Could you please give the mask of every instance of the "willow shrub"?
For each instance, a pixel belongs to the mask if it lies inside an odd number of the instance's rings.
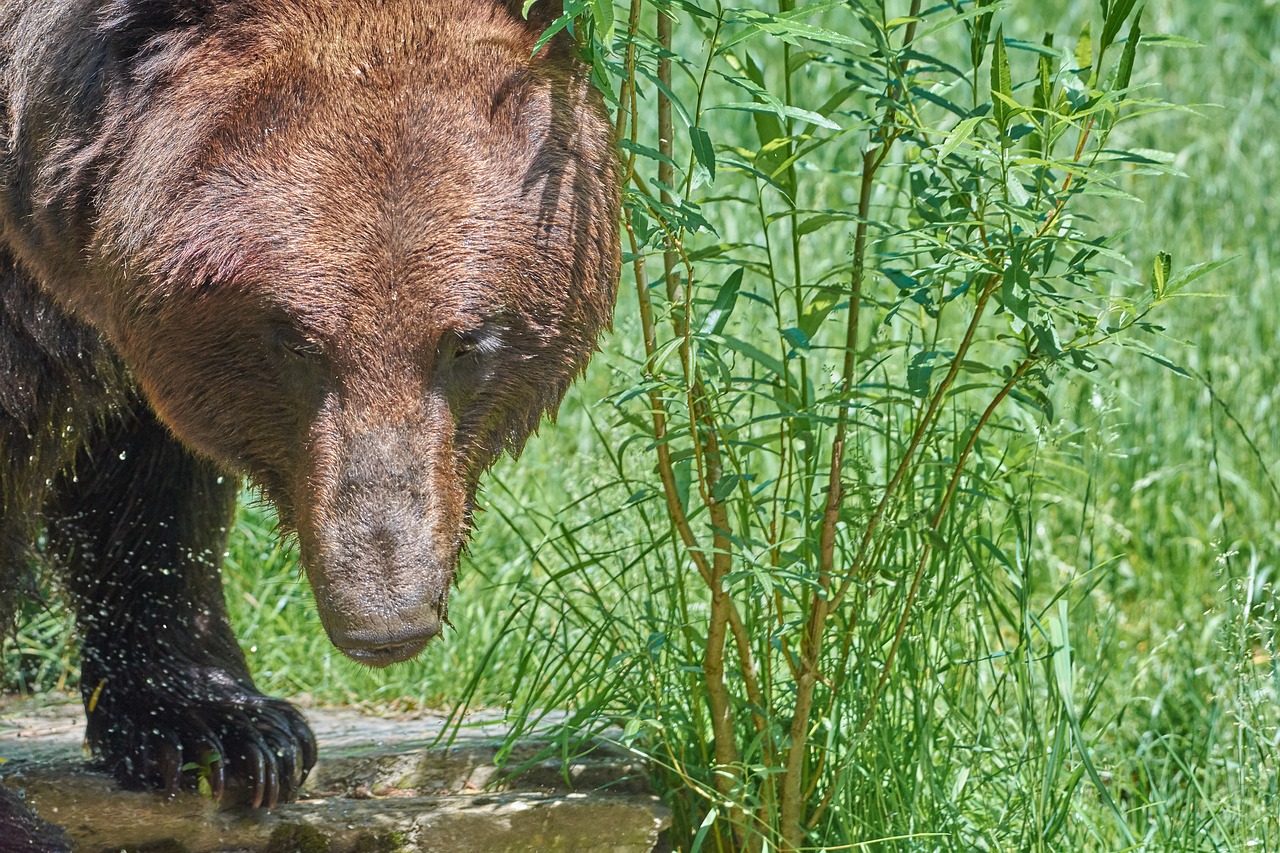
[[[1157,331],[1149,315],[1207,267],[1176,271],[1168,254],[1154,251],[1133,270],[1086,214],[1125,199],[1132,174],[1164,172],[1159,154],[1120,148],[1125,123],[1161,107],[1130,84],[1136,57],[1146,43],[1134,0],[1101,0],[1082,35],[1030,41],[1005,37],[1018,3],[833,0],[728,6],[704,0],[570,0],[557,27],[572,28],[615,112],[625,176],[625,263],[635,295],[613,347],[634,354],[629,387],[615,395],[613,423],[597,425],[613,467],[587,502],[601,510],[583,523],[550,522],[529,549],[550,578],[519,591],[510,628],[523,638],[524,709],[569,705],[568,727],[582,733],[620,724],[624,744],[647,757],[675,817],[671,843],[682,849],[794,849],[882,843],[884,849],[1063,848],[1085,808],[1091,838],[1120,846],[1133,842],[1137,820],[1118,805],[1095,761],[1091,730],[1097,680],[1079,677],[1069,615],[1101,573],[1100,557],[1082,552],[1075,582],[1048,590],[1037,564],[1035,505],[1070,458],[1072,438],[1053,428],[1052,384],[1105,377],[1115,346],[1139,347]]]

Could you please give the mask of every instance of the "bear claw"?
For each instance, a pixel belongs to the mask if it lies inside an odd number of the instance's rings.
[[[91,717],[89,746],[123,786],[135,789],[159,789],[172,798],[179,790],[201,789],[218,804],[271,808],[295,798],[316,759],[315,739],[300,712],[286,703],[257,696],[249,700],[253,707],[220,703],[176,709],[171,702],[153,704],[145,722],[111,709],[99,708]]]

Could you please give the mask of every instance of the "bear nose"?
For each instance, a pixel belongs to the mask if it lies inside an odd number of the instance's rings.
[[[360,663],[379,668],[411,659],[419,654],[440,631],[440,617],[433,609],[428,612],[411,612],[385,621],[385,625],[374,628],[345,625],[334,626],[330,633],[331,641],[343,654]]]

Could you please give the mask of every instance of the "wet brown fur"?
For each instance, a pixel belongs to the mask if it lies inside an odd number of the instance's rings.
[[[193,457],[192,477],[204,477],[201,459],[259,485],[294,532],[327,629],[337,642],[411,652],[414,642],[438,629],[479,477],[502,450],[516,451],[585,365],[610,317],[617,278],[617,181],[610,129],[599,100],[562,35],[533,56],[536,39],[557,11],[540,5],[526,22],[513,0],[0,0],[0,360],[0,462],[10,465],[0,489],[0,597],[13,598],[26,547],[42,524],[104,512],[69,485],[53,499],[46,488],[74,463],[121,482],[113,460],[122,429],[142,433],[153,414]],[[129,566],[90,560],[107,535],[76,532],[65,547],[74,572],[131,576]],[[226,499],[212,484],[207,510],[189,512],[189,518],[220,519]],[[83,623],[102,596],[91,590],[76,595]],[[181,501],[196,493],[176,484]]]

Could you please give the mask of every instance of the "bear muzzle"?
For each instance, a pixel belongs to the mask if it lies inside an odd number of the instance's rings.
[[[360,663],[376,667],[383,667],[411,659],[419,654],[440,631],[441,619],[437,608],[423,607],[396,614],[396,620],[385,620],[376,628],[365,628],[347,625],[328,629],[331,642],[346,656]]]
[[[318,610],[331,641],[344,654],[360,663],[381,667],[412,658],[422,651],[446,621],[447,599],[467,527],[465,483],[456,475],[453,460],[427,439],[429,430],[380,429],[358,432],[343,443],[334,472],[299,531],[303,562],[315,593]],[[305,521],[315,525],[307,531]]]
[[[453,575],[451,554],[446,564],[430,559],[414,560],[392,553],[363,550],[347,554],[323,567],[317,573],[328,577],[311,579],[319,614],[332,643],[345,655],[362,664],[381,667],[413,658],[440,632],[445,616],[448,589]]]

